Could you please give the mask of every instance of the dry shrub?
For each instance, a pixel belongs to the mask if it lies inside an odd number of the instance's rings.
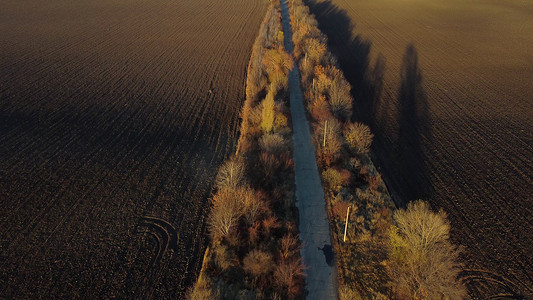
[[[326,68],[322,67],[321,65],[317,65],[314,69],[314,74],[315,78],[313,81],[313,89],[320,94],[328,92],[328,90],[333,82],[331,78],[326,74]]]
[[[291,56],[281,47],[276,48],[272,49],[267,49],[263,57],[263,63],[265,66],[269,79],[271,83],[277,83],[283,80],[286,80],[288,73],[293,67],[293,61]]]
[[[247,135],[241,135],[239,138],[237,149],[237,154],[245,154],[253,150],[254,146],[255,146],[253,142],[251,137]]]
[[[277,103],[274,99],[274,95],[276,90],[271,86],[265,98],[257,108],[250,110],[250,122],[253,124],[259,124],[263,132],[267,134],[273,132],[277,133],[283,131],[288,125],[288,118],[283,114],[286,109],[282,103]]]
[[[303,50],[301,46],[303,43],[308,34],[311,29],[308,24],[301,24],[301,25],[295,28],[294,28],[293,32],[294,52],[293,52],[295,59],[300,59],[303,54]]]
[[[377,216],[377,220],[374,226],[377,234],[387,234],[389,229],[390,229],[392,217],[392,211],[390,208],[386,207],[382,207],[376,212]]]
[[[275,110],[274,131],[275,132],[280,132],[287,128],[288,128],[288,124],[289,120],[287,116],[290,112],[289,113],[288,109],[283,102],[278,102],[280,103],[276,103]]]
[[[342,185],[342,177],[340,173],[340,172],[335,169],[331,168],[329,168],[322,172],[322,178],[324,182],[324,185],[329,191],[337,193],[340,189]]]
[[[326,97],[322,95],[320,95],[311,105],[310,110],[311,114],[316,121],[323,122],[333,118],[333,115],[331,113],[330,107],[328,102],[326,101]]]
[[[235,252],[234,252],[225,245],[222,244],[217,246],[214,250],[214,254],[215,258],[214,261],[217,267],[224,271],[226,270],[235,264],[237,258]]]
[[[302,24],[305,24],[305,20],[309,18],[310,11],[308,7],[304,5],[300,5],[295,3],[292,3],[291,18],[292,16],[291,23],[294,26]]]
[[[283,168],[288,170],[292,170],[294,167],[294,163],[291,152],[286,151],[279,154],[279,159],[281,163]]]
[[[301,78],[301,82],[303,87],[308,90],[308,88],[311,83],[310,83],[313,78],[313,69],[314,65],[311,61],[306,59],[302,59],[299,63],[300,69]]]
[[[273,4],[271,4],[264,18],[259,30],[258,36],[256,39],[252,48],[252,53],[247,72],[246,97],[247,105],[254,106],[256,105],[258,100],[257,96],[262,90],[266,88],[268,82],[264,75],[264,71],[265,67],[263,63],[263,58],[266,52],[266,48],[271,46],[273,42],[278,39],[279,34],[281,27],[279,20],[280,16],[279,12],[275,9]]]
[[[327,50],[325,45],[321,43],[319,39],[313,38],[309,38],[304,41],[303,46],[303,50],[306,54],[306,59],[310,59],[313,64],[318,64],[322,59]]]
[[[280,242],[280,257],[282,261],[286,261],[294,257],[298,254],[300,250],[300,246],[298,237],[291,234],[287,234],[282,237],[282,238]]]
[[[342,77],[334,78],[329,87],[329,101],[331,106],[332,112],[336,117],[342,120],[347,120],[351,117],[352,105],[352,99],[350,93],[350,84]]]
[[[326,76],[326,68],[321,65],[316,65],[314,68],[314,73],[315,77],[319,79],[323,76]]]
[[[282,28],[280,20],[281,20],[281,15],[274,2],[272,2],[268,12],[269,15],[266,27],[266,37],[263,42],[263,47],[266,48],[270,47],[273,45],[277,44],[278,34]]]
[[[343,220],[346,216],[347,210],[350,205],[350,203],[343,201],[338,201],[333,205],[333,209],[332,209],[335,216],[339,219]]]
[[[200,274],[196,283],[189,291],[185,298],[188,300],[196,300],[217,299],[220,297],[220,293],[213,286],[211,282],[204,273],[200,273]]]
[[[293,14],[291,14],[291,22],[293,26],[293,31],[294,53],[296,59],[299,59],[302,54],[303,48],[302,50],[303,43],[306,38],[316,35],[317,28],[313,26],[315,24],[310,18],[308,14],[309,11],[307,6],[293,6]]]
[[[347,286],[343,286],[339,288],[339,300],[361,300],[363,299],[359,293],[355,288],[351,288]]]
[[[340,126],[338,122],[334,119],[329,119],[324,122],[319,124],[315,129],[315,142],[318,146],[318,156],[322,163],[326,166],[330,166],[336,162],[340,157],[342,146],[342,140],[339,134],[340,130]]]
[[[258,219],[260,215],[266,211],[266,205],[260,198],[257,194],[250,191],[242,194],[243,198],[241,200],[243,214],[246,221],[248,225],[252,224]]]
[[[369,189],[372,191],[377,192],[379,192],[379,189],[382,185],[382,181],[381,174],[378,173],[374,175],[370,175],[368,178]]]
[[[348,145],[353,152],[360,154],[364,154],[369,152],[372,141],[374,136],[371,132],[369,127],[361,123],[356,122],[349,125],[344,132],[344,135]]]
[[[303,287],[303,272],[304,266],[299,258],[293,260],[282,262],[275,267],[274,274],[275,285],[283,291],[288,297],[288,298],[293,299],[302,293]]]
[[[311,38],[319,38],[323,44],[326,44],[325,39],[321,33],[318,29],[318,24],[316,20],[309,14],[309,10],[307,6],[303,5],[293,5],[291,11],[292,9],[291,18],[291,23],[293,26],[293,40],[295,48],[294,55],[298,60],[303,53],[303,43],[306,39]]]
[[[360,168],[362,165],[362,163],[360,159],[353,157],[349,159],[348,166],[352,172],[357,173],[357,172]]]
[[[264,178],[262,178],[268,182],[269,181],[270,181],[277,175],[278,171],[282,165],[277,155],[271,153],[265,152],[261,152],[260,156],[259,157],[259,161],[261,169],[263,172]]]
[[[249,117],[252,109],[248,102],[249,101],[246,101],[240,114],[242,121],[240,130],[241,138],[247,135],[250,127]]]
[[[365,163],[365,164],[362,165],[359,170],[359,174],[363,176],[364,177],[368,176],[370,172],[370,170],[369,165]]]
[[[262,223],[263,223],[263,227],[265,232],[265,235],[269,238],[273,230],[280,228],[282,224],[278,221],[277,217],[273,216],[271,216],[269,217],[264,219]]]
[[[288,142],[281,135],[277,134],[266,134],[261,137],[261,138],[259,142],[261,149],[266,152],[274,154],[278,154],[283,151],[286,151],[288,146],[287,147]]]
[[[251,105],[255,104],[256,96],[260,91],[266,87],[263,72],[263,68],[262,59],[264,55],[265,50],[259,45],[254,45],[252,52],[251,59],[248,68],[247,79],[246,94],[247,98],[247,102]]]
[[[261,232],[260,229],[261,224],[259,221],[255,221],[253,225],[248,228],[249,244],[252,245],[256,245],[259,241]]]
[[[245,172],[246,168],[244,162],[239,158],[234,156],[225,162],[220,168],[217,174],[216,178],[215,183],[218,189],[222,189],[226,188],[233,189],[237,187],[245,184]]]
[[[339,171],[341,176],[342,181],[342,185],[345,186],[349,185],[350,184],[351,174],[348,170],[344,169],[340,169]]]
[[[458,282],[457,277],[461,267],[458,261],[459,250],[449,242],[449,234],[450,226],[443,211],[436,213],[431,211],[429,205],[425,202],[419,200],[408,204],[407,210],[400,209],[393,214],[396,225],[391,227],[390,236],[391,277],[394,285],[393,289],[399,299],[462,299],[465,295],[465,288]]]
[[[243,269],[248,273],[258,277],[267,274],[271,272],[273,268],[273,263],[272,254],[264,252],[260,250],[255,249],[250,251],[243,261]]]
[[[268,133],[272,132],[274,123],[275,115],[274,107],[275,107],[274,93],[276,92],[271,89],[270,89],[267,94],[265,99],[262,102],[261,127],[264,133]]]
[[[248,121],[250,127],[260,127],[261,122],[262,118],[263,104],[262,102],[257,105],[249,109],[249,112],[247,120],[243,118],[243,122]]]

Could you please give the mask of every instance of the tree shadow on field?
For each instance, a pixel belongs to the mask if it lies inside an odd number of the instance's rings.
[[[352,21],[346,11],[340,8],[328,0],[329,1],[305,1],[319,23],[319,29],[328,36],[328,45],[332,53],[336,56],[345,76],[352,86],[352,93],[355,100],[353,104],[354,120],[356,119],[368,124],[372,127],[376,126],[373,116],[376,115],[377,103],[381,95],[383,84],[383,79],[386,68],[386,62],[384,56],[379,54],[372,66],[370,60],[371,42],[359,35],[354,36],[353,32],[356,26]]]
[[[423,145],[431,141],[431,130],[427,99],[425,91],[422,84],[422,73],[419,67],[418,60],[418,53],[413,44],[409,44],[406,49],[403,58],[401,70],[401,82],[398,97],[399,106],[398,135],[394,148],[396,166],[395,167],[399,182],[405,191],[402,199],[405,201],[415,200],[419,198],[427,198],[432,194],[430,181],[428,177],[426,164],[427,160]]]
[[[402,68],[402,82],[398,98],[382,97],[383,86],[386,69],[386,58],[380,53],[373,59],[371,58],[372,42],[360,35],[353,35],[356,25],[346,11],[340,8],[331,1],[304,0],[319,23],[319,28],[328,38],[329,49],[337,57],[339,65],[352,87],[352,95],[354,99],[352,120],[369,124],[374,134],[373,159],[384,178],[397,206],[404,206],[408,201],[431,196],[431,189],[427,174],[426,157],[422,148],[422,137],[430,138],[427,103],[422,84],[422,75],[418,65],[418,55],[414,46],[410,45],[405,53]]]

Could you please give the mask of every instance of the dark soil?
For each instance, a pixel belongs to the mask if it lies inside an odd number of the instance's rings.
[[[207,0],[157,1],[55,1],[49,2],[8,0],[1,4],[0,17],[0,171],[0,298],[147,298],[170,299],[183,298],[185,291],[196,279],[206,246],[205,221],[213,177],[223,159],[235,151],[240,109],[243,103],[245,76],[252,45],[267,5],[258,1],[233,0],[221,2]]]

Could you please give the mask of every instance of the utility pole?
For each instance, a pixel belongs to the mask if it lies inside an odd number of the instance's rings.
[[[324,134],[323,139],[323,148],[327,147],[326,146],[326,142],[327,128],[327,119],[325,122]]]
[[[351,206],[352,205],[348,206],[346,217],[345,227],[344,234],[343,242],[346,242],[347,227],[348,227],[349,214]]]

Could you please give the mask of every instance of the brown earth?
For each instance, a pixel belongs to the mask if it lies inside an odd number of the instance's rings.
[[[324,1],[307,1],[319,21],[320,29],[328,35],[330,45],[353,88],[356,118],[370,124],[376,135],[373,151],[399,206],[418,198],[429,200],[434,209],[445,209],[451,221],[453,241],[465,247],[464,252],[465,271],[462,275],[472,297],[486,298],[497,293],[520,295],[532,293],[533,279],[533,55],[533,2],[521,0],[500,1],[492,0],[465,1],[461,0],[342,0]]]
[[[0,298],[85,297],[182,298],[187,287],[192,284],[199,270],[205,245],[205,215],[213,177],[221,161],[235,150],[240,110],[244,97],[245,74],[253,42],[267,6],[265,1],[162,0],[30,1],[2,1],[0,12],[0,184]]]

